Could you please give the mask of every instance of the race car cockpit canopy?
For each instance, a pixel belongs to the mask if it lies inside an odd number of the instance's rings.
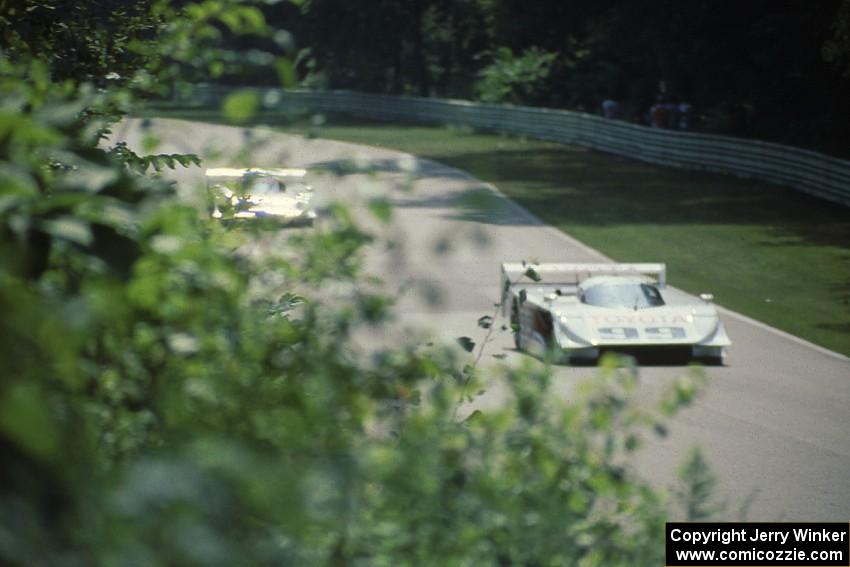
[[[638,309],[642,306],[656,306],[660,297],[659,289],[663,289],[666,284],[666,266],[662,263],[565,263],[507,262],[501,264],[501,283],[502,295],[501,302],[503,314],[507,313],[511,302],[506,300],[509,295],[522,293],[526,294],[535,292],[545,294],[576,296],[583,292],[579,288],[588,289],[595,279],[597,283],[605,281],[621,283],[632,280],[638,284],[637,290],[640,295],[637,300]],[[613,290],[609,293],[600,289],[597,298],[595,293],[588,301],[587,305],[595,305],[589,302],[610,303],[624,302],[624,298],[616,299],[621,291],[629,299],[625,304],[630,308],[635,308],[636,301],[635,294],[625,290]],[[647,290],[641,289],[640,284],[648,286]]]
[[[635,277],[595,277],[584,281],[579,287],[578,297],[581,302],[595,307],[641,309],[663,306],[665,303],[657,287],[652,284]]]
[[[278,180],[270,176],[265,176],[256,174],[246,176],[243,180],[243,185],[247,193],[251,195],[268,195],[285,191],[285,186]]]

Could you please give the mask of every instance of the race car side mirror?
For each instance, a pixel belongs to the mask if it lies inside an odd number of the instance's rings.
[[[712,303],[714,299],[714,298],[713,294],[707,293],[703,293],[699,295],[699,296],[702,301],[706,303]]]

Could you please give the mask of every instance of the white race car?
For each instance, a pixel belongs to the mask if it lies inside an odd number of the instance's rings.
[[[541,264],[505,263],[501,267],[503,297],[501,303],[503,315],[510,318],[517,348],[539,356],[570,360],[593,360],[607,350],[639,355],[649,350],[678,352],[711,364],[723,365],[731,342],[712,302],[713,296],[703,293],[698,300],[666,287],[666,266],[661,263],[545,263]]]
[[[312,187],[303,182],[307,172],[303,169],[263,168],[213,168],[206,171],[209,210],[212,217],[218,219],[249,219],[266,218],[286,223],[303,222],[312,222],[317,213],[309,206],[312,196]]]

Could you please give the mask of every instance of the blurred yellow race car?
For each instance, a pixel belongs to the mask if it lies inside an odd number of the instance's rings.
[[[307,171],[303,169],[271,168],[214,168],[206,170],[208,208],[212,218],[225,220],[240,219],[269,219],[285,223],[311,223],[317,215],[310,205],[313,193],[312,187],[304,182]]]

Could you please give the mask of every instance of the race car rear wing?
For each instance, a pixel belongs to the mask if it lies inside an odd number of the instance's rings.
[[[239,179],[247,175],[257,175],[284,178],[295,178],[300,179],[306,176],[308,170],[300,168],[212,168],[206,170],[205,174],[207,178],[226,179]]]
[[[506,297],[514,287],[572,285],[576,286],[589,277],[604,275],[639,275],[652,277],[660,287],[666,286],[666,265],[662,263],[543,263],[535,264],[523,262],[501,263],[502,310],[506,310]],[[532,274],[539,276],[539,281],[535,281]]]

